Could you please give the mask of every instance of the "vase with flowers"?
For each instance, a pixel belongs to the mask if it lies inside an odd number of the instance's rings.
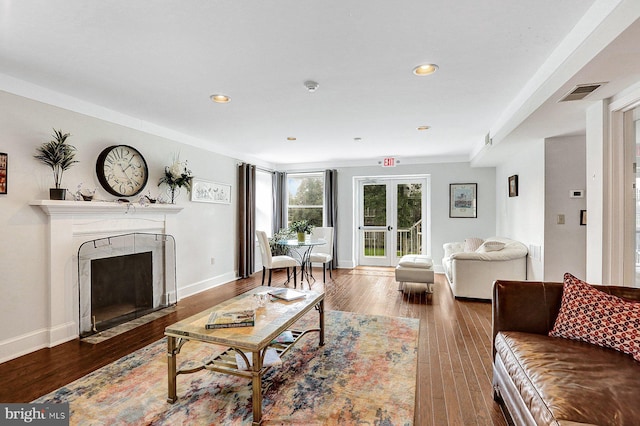
[[[180,188],[185,187],[189,192],[191,188],[193,176],[191,170],[188,169],[187,165],[187,161],[181,161],[177,155],[172,165],[165,167],[164,173],[160,179],[158,185],[166,184],[168,187],[171,205],[175,203],[175,198],[178,194]]]
[[[308,220],[300,220],[298,221],[294,221],[290,226],[290,231],[297,234],[297,238],[299,242],[305,242],[305,234],[310,233],[314,226],[310,224]]]

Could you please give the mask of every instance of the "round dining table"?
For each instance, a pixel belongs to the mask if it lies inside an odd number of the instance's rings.
[[[305,277],[310,288],[311,286],[311,279],[315,282],[315,278],[312,278],[310,256],[314,246],[326,245],[326,241],[323,239],[306,239],[303,241],[296,239],[279,240],[277,244],[288,248],[290,254],[300,262],[301,266],[301,277],[300,281],[302,286],[303,280]]]

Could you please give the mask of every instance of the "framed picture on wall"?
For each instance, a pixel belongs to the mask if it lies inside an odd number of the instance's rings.
[[[518,195],[518,175],[513,175],[508,178],[509,196],[510,197],[517,197]]]
[[[449,218],[477,218],[477,183],[456,183],[454,184],[450,184],[450,205]]]
[[[0,194],[7,194],[7,184],[8,164],[8,154],[4,153],[0,153]]]
[[[227,184],[219,183],[198,179],[193,179],[192,184],[191,197],[191,201],[198,202],[229,204],[231,203],[231,185]]]

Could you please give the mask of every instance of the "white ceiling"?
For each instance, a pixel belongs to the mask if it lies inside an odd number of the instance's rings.
[[[65,0],[0,0],[0,89],[35,98],[247,160],[284,166],[300,163],[337,163],[375,162],[388,155],[408,162],[423,157],[436,161],[473,158],[488,132],[508,134],[529,116],[522,107],[541,94],[538,86],[555,78],[553,90],[564,89],[581,70],[586,78],[613,81],[606,73],[589,73],[580,66],[560,79],[560,68],[568,65],[562,49],[579,48],[615,6],[633,7],[639,0],[455,0],[356,1],[352,0],[205,0],[107,1]],[[580,133],[585,102],[576,102],[562,110],[573,122],[557,130],[562,133]],[[428,77],[415,77],[411,71],[417,64],[438,63],[440,71]],[[637,58],[619,78],[640,81]],[[213,104],[208,96],[221,92],[232,97],[230,104]],[[310,78],[320,84],[318,91],[310,94],[302,83]],[[547,97],[538,99],[536,107],[558,105]],[[638,38],[627,40],[638,59]],[[432,126],[426,133],[415,130],[420,125]],[[605,70],[613,64],[596,63]],[[627,45],[617,48],[624,56]],[[592,46],[593,55],[603,49]]]

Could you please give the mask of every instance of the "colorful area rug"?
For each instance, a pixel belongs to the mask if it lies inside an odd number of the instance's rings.
[[[419,321],[415,319],[365,315],[335,311],[326,311],[325,347],[318,347],[318,333],[310,333],[283,357],[283,364],[271,369],[263,379],[263,424],[346,425],[352,424],[387,425],[412,425],[414,419]],[[237,425],[252,424],[251,382],[246,379],[202,370],[194,374],[177,376],[178,401],[172,405],[166,402],[167,388],[166,340],[161,339],[33,402],[42,403],[70,402],[70,425]],[[178,364],[187,359],[202,360],[224,348],[189,341],[178,356]],[[317,313],[312,311],[297,323],[300,328],[317,324]]]

